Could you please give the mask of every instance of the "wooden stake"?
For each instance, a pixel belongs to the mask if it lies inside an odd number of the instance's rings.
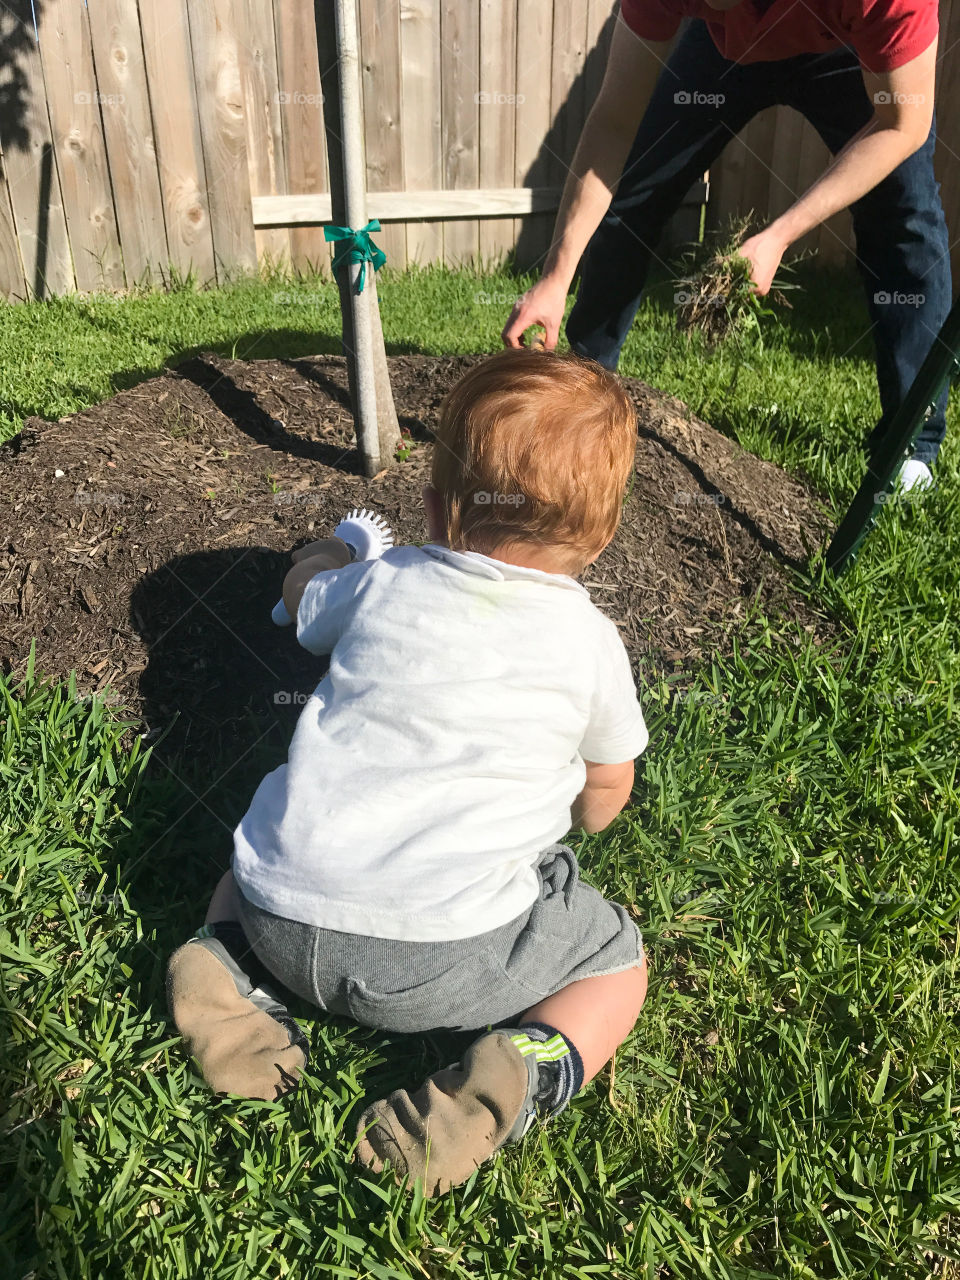
[[[343,320],[343,337],[358,445],[366,474],[371,477],[392,463],[399,430],[389,382],[372,265],[367,264],[364,292],[355,291],[362,264],[345,264],[337,273]],[[357,231],[367,224],[364,147],[360,105],[360,64],[355,0],[336,0],[334,17],[336,65],[325,68],[328,77],[335,76],[337,111],[325,110],[330,168],[333,219]],[[329,6],[320,0],[315,3],[320,54],[331,46],[323,37],[330,34]],[[325,94],[325,104],[332,105],[333,94]]]

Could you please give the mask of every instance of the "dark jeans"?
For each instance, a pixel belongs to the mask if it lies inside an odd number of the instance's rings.
[[[611,207],[589,243],[582,259],[579,292],[565,329],[573,350],[613,369],[637,310],[653,252],[664,226],[694,181],[715,161],[726,144],[756,113],[772,105],[789,105],[805,115],[834,154],[871,118],[872,110],[856,57],[849,49],[745,66],[729,61],[718,52],[702,20],[688,26],[659,79],[633,145]],[[873,328],[882,416],[870,439],[876,443],[900,402],[951,308],[951,283],[948,235],[932,164],[936,123],[924,145],[852,207],[858,262]],[[945,434],[946,390],[915,446],[915,457],[933,462]]]

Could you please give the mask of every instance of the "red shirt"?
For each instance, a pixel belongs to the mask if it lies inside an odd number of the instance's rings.
[[[877,73],[897,69],[926,50],[938,35],[938,0],[775,0],[767,6],[744,0],[726,11],[713,9],[703,0],[620,0],[623,20],[638,36],[651,41],[668,41],[676,32],[683,18],[703,18],[718,49],[725,58],[742,64],[786,59],[801,54],[821,54],[845,45],[853,46],[864,70]]]

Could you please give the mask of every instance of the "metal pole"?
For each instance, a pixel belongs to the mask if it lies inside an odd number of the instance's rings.
[[[853,560],[887,500],[894,494],[900,467],[910,454],[926,418],[934,409],[943,386],[953,378],[960,376],[960,299],[958,297],[933,343],[929,352],[885,431],[883,442],[877,448],[866,476],[839,525],[826,552],[826,565],[834,574],[840,575]]]
[[[346,224],[355,230],[367,225],[365,167],[360,102],[360,65],[355,0],[336,0],[336,23],[340,120],[342,139],[344,206]],[[373,269],[367,264],[368,284],[359,295],[355,290],[363,264],[345,264],[341,269],[348,281],[340,296],[348,299],[353,324],[343,326],[345,335],[352,332],[353,352],[347,351],[347,360],[353,357],[355,372],[355,430],[366,476],[373,476],[387,465],[381,457],[378,423],[371,308],[377,295],[368,283]]]

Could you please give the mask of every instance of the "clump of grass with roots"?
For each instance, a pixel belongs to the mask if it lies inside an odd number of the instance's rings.
[[[683,257],[683,274],[674,281],[678,329],[688,335],[699,334],[708,346],[713,347],[732,339],[737,340],[751,334],[762,342],[761,320],[777,315],[770,303],[790,307],[784,291],[797,287],[776,276],[769,293],[763,297],[756,293],[750,261],[739,252],[753,219],[751,214],[731,220],[723,231],[701,244],[694,245]]]

